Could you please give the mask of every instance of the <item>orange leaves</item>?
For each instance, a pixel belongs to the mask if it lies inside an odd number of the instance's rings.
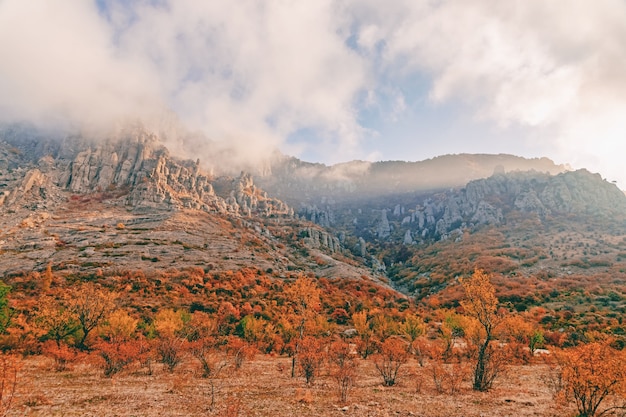
[[[336,382],[341,402],[346,402],[349,390],[354,386],[357,378],[358,364],[352,348],[349,343],[341,340],[337,340],[330,344],[328,351],[328,357],[331,367],[331,375]]]
[[[0,416],[5,416],[10,409],[12,404],[17,385],[18,377],[18,371],[20,367],[20,360],[15,356],[2,353],[0,356]]]
[[[608,342],[594,342],[556,353],[556,359],[558,366],[558,373],[557,378],[560,382],[558,393],[564,400],[574,402],[581,417],[591,417],[606,414],[613,406],[624,407],[623,397],[626,393],[626,352],[613,349]],[[616,395],[622,395],[622,403],[612,403]],[[602,410],[601,405],[608,403]]]
[[[383,342],[380,349],[380,353],[375,356],[374,360],[376,368],[379,372],[382,378],[385,386],[391,386],[395,385],[400,367],[407,362],[409,358],[409,354],[407,350],[407,343],[401,339],[395,338],[389,338]]]
[[[307,384],[311,384],[316,376],[318,375],[324,360],[324,353],[325,353],[323,340],[310,336],[306,336],[301,341],[299,345],[298,364],[301,372],[305,379]]]

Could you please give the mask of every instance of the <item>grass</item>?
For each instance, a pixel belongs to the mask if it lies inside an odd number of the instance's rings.
[[[259,355],[252,361],[245,362],[240,370],[229,369],[221,378],[213,381],[201,378],[195,363],[190,357],[172,374],[154,364],[152,375],[142,368],[129,369],[111,378],[104,378],[100,369],[88,361],[74,365],[72,370],[60,373],[54,371],[52,361],[44,357],[32,357],[25,359],[13,408],[8,416],[197,416],[215,415],[224,416],[422,416],[426,417],[461,416],[467,417],[524,416],[555,416],[572,415],[574,410],[558,408],[540,377],[545,370],[542,365],[512,367],[491,392],[478,393],[471,390],[468,380],[456,395],[437,394],[426,368],[421,368],[413,361],[406,366],[397,386],[383,387],[371,361],[361,361],[357,386],[349,393],[347,403],[340,403],[334,382],[324,370],[313,385],[306,386],[303,378],[290,378],[290,358]],[[215,402],[211,406],[212,391]]]

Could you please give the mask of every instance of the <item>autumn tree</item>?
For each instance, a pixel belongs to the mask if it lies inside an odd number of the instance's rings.
[[[41,331],[44,341],[42,349],[45,354],[54,359],[55,365],[55,370],[60,372],[66,370],[67,366],[76,359],[76,352],[68,345],[76,333],[80,326],[74,313],[60,300],[51,296],[45,296],[40,298],[37,312],[35,316],[35,321],[36,325]]]
[[[495,289],[490,281],[491,275],[481,270],[476,270],[470,278],[461,281],[465,291],[465,299],[460,303],[467,314],[478,322],[481,332],[477,345],[476,364],[474,369],[473,390],[485,391],[490,388],[499,370],[497,366],[500,362],[495,360],[497,354],[490,345],[494,337],[494,332],[502,321],[502,317],[498,312],[498,300],[495,294]]]
[[[532,323],[528,320],[521,316],[516,314],[506,318],[503,324],[501,333],[505,336],[508,343],[509,349],[515,357],[526,363],[533,357],[536,350],[544,344],[543,333],[536,323]]]
[[[339,393],[340,401],[345,403],[350,390],[355,384],[358,373],[358,363],[353,353],[350,344],[342,340],[337,340],[330,344],[327,354],[331,369],[330,373],[332,377],[336,382]]]
[[[289,307],[291,315],[290,317],[293,322],[298,335],[295,344],[294,353],[292,359],[292,377],[295,377],[295,370],[300,346],[304,338],[307,321],[314,319],[320,307],[320,290],[314,280],[301,276],[294,282],[285,288],[285,297]]]
[[[440,338],[443,342],[443,348],[440,355],[443,362],[448,362],[454,355],[458,354],[457,340],[464,338],[471,332],[473,325],[473,321],[469,318],[465,316],[451,312],[446,312],[441,325],[438,330]]]
[[[374,358],[375,366],[383,379],[384,386],[391,386],[395,385],[400,367],[408,361],[409,357],[405,340],[393,337],[385,340],[382,344],[379,353]]]
[[[181,355],[185,340],[180,334],[184,327],[184,324],[181,312],[175,311],[171,309],[166,309],[158,312],[155,317],[154,322],[154,328],[158,335],[156,343],[156,348],[161,362],[172,372],[176,366],[180,363],[182,359]]]
[[[416,349],[415,343],[418,338],[426,333],[426,326],[423,320],[418,316],[414,314],[408,314],[400,326],[400,333],[409,343],[409,349],[411,353],[414,353]]]
[[[626,411],[626,403],[624,399],[626,392],[626,352],[613,349],[607,341],[588,343],[587,344],[556,353],[558,389],[557,394],[564,400],[574,402],[580,417],[593,417],[607,415],[620,410],[623,416]]]
[[[313,383],[314,379],[319,373],[324,361],[324,344],[322,340],[312,336],[305,336],[301,341],[298,361],[298,365],[306,381],[307,385]]]
[[[115,306],[114,301],[116,297],[115,294],[99,288],[90,283],[86,283],[76,289],[70,293],[68,305],[69,310],[73,312],[78,322],[80,330],[80,334],[76,345],[79,349],[83,350],[87,348],[86,341],[91,331],[104,321],[105,318],[114,310]]]
[[[51,296],[45,296],[40,298],[38,306],[38,310],[35,317],[35,322],[45,333],[45,337],[50,340],[53,340],[59,348],[62,342],[67,340],[71,336],[81,327],[73,311],[66,306],[59,300]]]
[[[368,319],[368,312],[364,310],[352,315],[353,324],[359,337],[358,349],[364,360],[375,351],[375,344],[373,338],[374,335]]]
[[[94,346],[102,359],[102,365],[105,377],[110,377],[119,372],[139,357],[140,351],[140,346],[133,338],[138,322],[138,320],[132,317],[124,310],[114,310],[108,317],[102,327],[102,335],[103,339]]]
[[[12,405],[17,386],[18,378],[18,373],[21,363],[20,359],[14,355],[8,355],[0,352],[0,416],[6,416]]]

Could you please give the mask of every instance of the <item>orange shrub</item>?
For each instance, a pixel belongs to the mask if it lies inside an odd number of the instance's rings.
[[[383,379],[383,384],[386,386],[392,386],[396,384],[396,381],[400,367],[408,361],[409,357],[409,353],[407,350],[407,343],[401,339],[395,338],[389,338],[382,343],[379,354],[375,355],[374,360],[376,368]]]

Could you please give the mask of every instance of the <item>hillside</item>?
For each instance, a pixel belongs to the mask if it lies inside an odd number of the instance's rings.
[[[497,273],[511,282],[529,278],[546,282],[546,290],[516,301],[519,308],[561,301],[544,297],[555,285],[550,280],[579,288],[599,285],[618,292],[626,278],[626,197],[616,186],[585,170],[571,171],[544,158],[531,160],[507,155],[451,155],[420,162],[347,163],[329,167],[280,156],[255,176],[245,173],[235,176],[222,175],[198,161],[179,159],[161,144],[159,137],[138,126],[128,126],[105,139],[48,134],[20,125],[4,128],[0,145],[0,252],[0,271],[5,278],[52,269],[55,273],[77,275],[113,275],[133,270],[154,271],[200,267],[207,271],[228,271],[251,267],[283,279],[299,272],[327,278],[363,278],[388,283],[398,290],[426,303],[434,296],[454,305],[454,279],[481,268]]]
[[[181,268],[198,265],[217,270],[227,270],[251,266],[282,275],[289,271],[306,271],[322,276],[339,276],[356,277],[371,275],[344,251],[336,237],[308,222],[298,221],[288,205],[264,192],[255,185],[251,176],[243,173],[237,177],[215,177],[203,171],[198,162],[174,158],[155,136],[139,127],[130,127],[116,136],[100,142],[79,136],[48,137],[39,132],[17,127],[4,131],[0,140],[0,252],[6,256],[0,257],[0,275],[5,276],[44,270],[50,263],[55,271],[74,273],[110,272],[121,269],[162,269],[174,266]]]

